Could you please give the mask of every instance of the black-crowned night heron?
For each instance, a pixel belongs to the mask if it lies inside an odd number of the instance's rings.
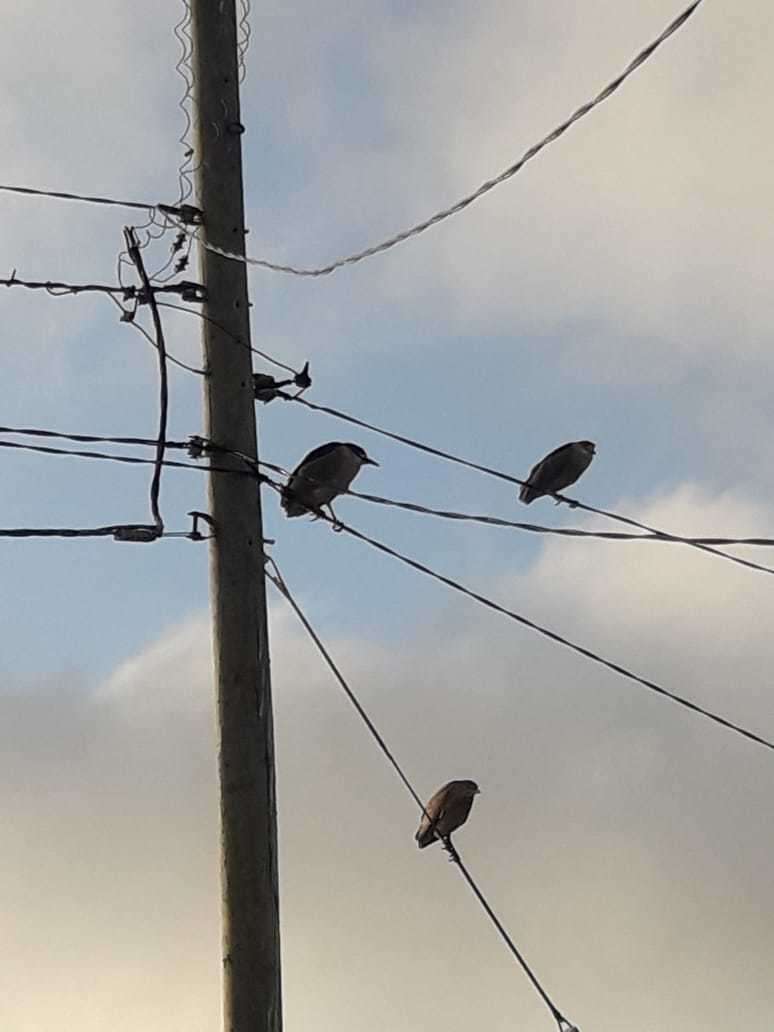
[[[576,482],[592,461],[595,453],[595,443],[585,440],[565,444],[551,452],[533,467],[519,493],[519,498],[523,503],[528,504],[540,497],[547,495],[553,495]]]
[[[363,465],[368,464],[378,466],[377,462],[370,458],[362,447],[354,443],[331,442],[317,447],[306,455],[293,472],[282,492],[281,504],[289,518],[308,514],[319,515],[324,505],[328,507],[334,520],[336,519],[330,504],[337,496],[347,491],[351,483]]]
[[[420,849],[427,847],[439,838],[444,839],[448,837],[466,821],[471,809],[474,797],[481,790],[473,780],[454,780],[447,783],[434,794],[427,804],[415,838]]]

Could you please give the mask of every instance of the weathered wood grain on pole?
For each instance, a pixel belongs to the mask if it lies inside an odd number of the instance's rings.
[[[282,1026],[273,727],[259,492],[254,480],[220,474],[210,475],[210,504],[217,531],[211,546],[211,587],[215,673],[218,709],[223,921],[223,1011],[225,1032],[280,1032]],[[234,0],[192,0],[199,205],[205,214],[201,238],[230,251],[244,253],[244,213],[237,47],[237,21]],[[257,458],[251,353],[232,339],[251,340],[245,265],[218,256],[202,248],[201,275],[208,297],[203,311],[213,322],[203,322],[204,360],[210,374],[205,382],[205,417],[208,436],[217,443]],[[226,455],[218,455],[218,466],[232,460]],[[235,459],[234,468],[245,468]]]

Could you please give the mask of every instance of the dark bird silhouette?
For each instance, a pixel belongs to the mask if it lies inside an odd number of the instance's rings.
[[[306,455],[293,472],[282,492],[281,503],[288,517],[295,517],[310,513],[319,515],[324,505],[328,507],[334,520],[335,516],[331,507],[332,500],[346,491],[363,465],[368,464],[378,466],[377,462],[369,457],[361,446],[351,443],[331,442],[320,446]]]
[[[474,797],[481,790],[473,780],[452,780],[439,789],[428,802],[415,837],[420,849],[427,847],[440,838],[446,838],[466,821],[471,809]]]
[[[540,497],[547,495],[553,495],[576,482],[589,465],[595,454],[595,444],[590,441],[579,441],[565,444],[551,452],[533,467],[525,483],[520,489],[519,498],[523,503],[528,504]]]

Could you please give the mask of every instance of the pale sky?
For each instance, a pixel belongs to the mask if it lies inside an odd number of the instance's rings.
[[[254,343],[295,366],[312,361],[312,399],[519,475],[564,440],[594,439],[598,453],[576,496],[679,533],[773,536],[774,477],[765,450],[771,433],[770,200],[773,9],[762,0],[739,5],[710,1],[609,101],[487,198],[415,240],[320,281],[250,272]],[[477,606],[317,522],[285,520],[269,494],[265,524],[285,578],[422,794],[453,778],[474,777],[483,790],[457,843],[486,894],[560,1007],[585,1032],[720,1032],[770,1023],[774,907],[771,755]],[[205,546],[171,539],[147,547],[103,541],[2,541],[0,752],[2,947],[0,1026],[18,1032],[214,1032],[221,1027],[217,799]],[[613,77],[685,6],[666,0],[550,0],[289,4],[270,1],[253,8],[243,106],[250,253],[275,261],[314,266],[373,243],[448,205],[508,165]],[[282,601],[270,596],[277,735],[284,1002],[287,1030],[402,1032],[552,1032],[553,1022],[440,849],[415,849],[416,810]],[[771,681],[774,586],[766,576],[678,546],[551,539],[385,511],[348,498],[336,507],[345,520],[552,629],[771,738],[774,734]],[[182,126],[175,26],[183,5],[81,0],[77,5],[1,5],[2,183],[174,203]],[[156,358],[104,297],[63,298],[5,291],[2,424],[151,437],[156,427]],[[602,526],[541,501],[524,510],[512,488],[291,405],[260,409],[262,457],[287,467],[324,440],[357,440],[382,464],[362,472],[357,489],[454,509],[575,526]],[[6,489],[0,526],[80,526],[147,519],[148,470],[2,451]],[[128,212],[1,195],[0,275],[112,283]],[[205,506],[203,476],[167,470],[161,500],[169,529],[185,529],[187,510]],[[173,367],[170,437],[201,432],[200,379]],[[171,350],[198,363],[199,321],[167,312]]]

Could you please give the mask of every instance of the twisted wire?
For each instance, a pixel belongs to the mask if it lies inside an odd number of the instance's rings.
[[[407,240],[418,235],[468,207],[495,188],[510,179],[545,148],[557,140],[575,124],[610,97],[667,40],[684,25],[701,4],[702,0],[696,0],[670,23],[658,37],[637,54],[621,73],[606,86],[591,100],[585,103],[549,134],[531,147],[513,164],[492,179],[486,181],[473,192],[449,207],[442,209],[426,219],[373,246],[341,258],[321,267],[306,268],[276,263],[265,259],[247,257],[218,247],[201,239],[197,230],[190,231],[206,249],[223,257],[272,271],[303,277],[317,277],[326,276],[345,266],[349,266],[386,251]]]
[[[191,197],[194,191],[193,176],[196,170],[194,164],[195,150],[190,138],[193,125],[191,106],[194,102],[194,76],[192,64],[193,42],[191,32],[192,14],[189,0],[183,0],[184,10],[179,22],[175,25],[173,31],[181,49],[181,55],[175,66],[176,71],[183,81],[184,87],[183,95],[178,104],[184,119],[184,127],[179,139],[179,143],[183,150],[183,160],[178,170],[179,184],[179,193],[178,204],[182,204]]]
[[[246,65],[245,60],[250,44],[252,32],[250,23],[251,5],[250,0],[240,0],[240,12],[238,24],[238,48],[239,82],[243,83],[246,77]]]
[[[574,528],[560,528],[508,520],[488,515],[478,515],[437,509],[414,503],[348,490],[346,494],[362,501],[453,521],[472,522],[504,528],[510,528],[532,533],[616,541],[641,541],[661,543],[683,543],[695,545],[733,545],[774,547],[774,538],[760,537],[687,537],[680,539],[666,537],[659,533],[635,533],[592,531]]]

